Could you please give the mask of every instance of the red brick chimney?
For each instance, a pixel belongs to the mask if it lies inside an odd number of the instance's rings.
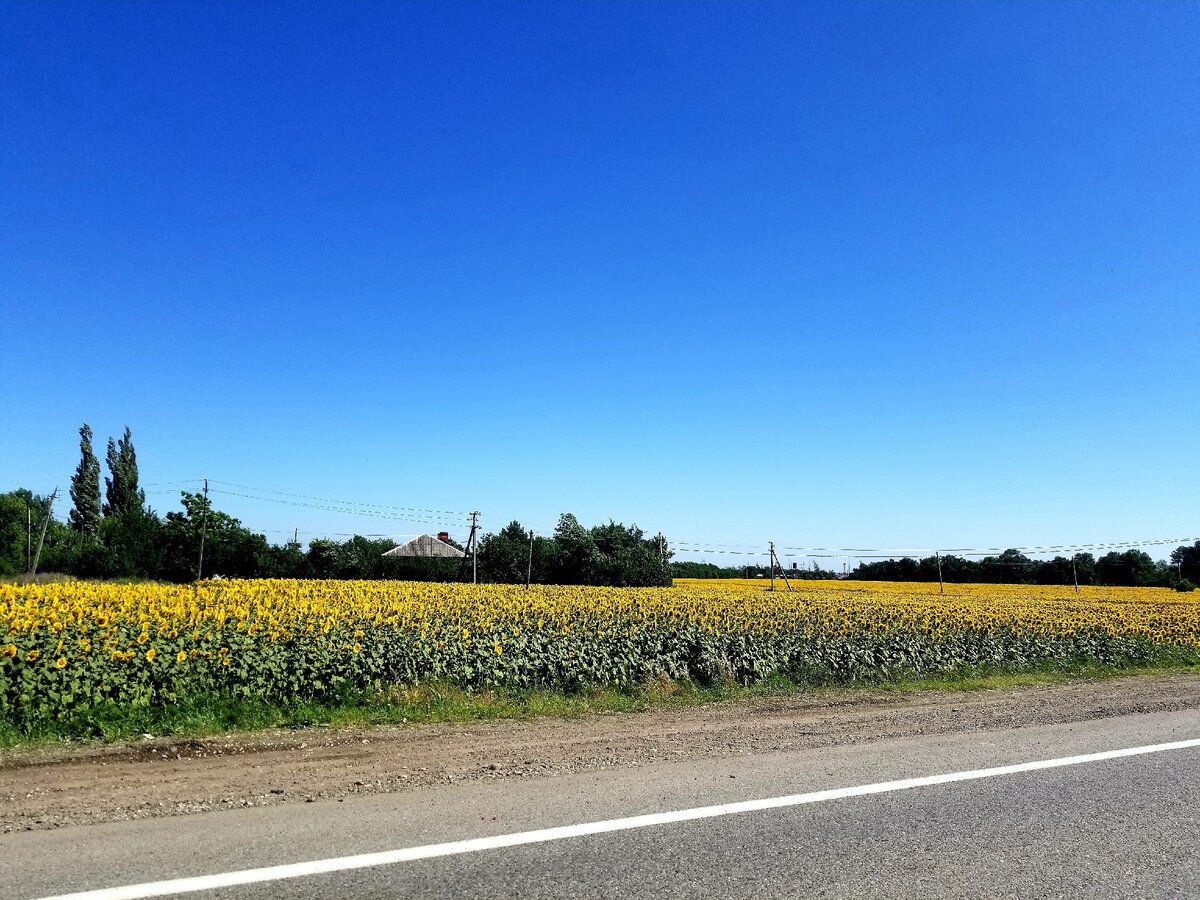
[[[439,532],[437,536],[438,540],[444,543],[449,543],[449,533],[444,531],[443,532]]]

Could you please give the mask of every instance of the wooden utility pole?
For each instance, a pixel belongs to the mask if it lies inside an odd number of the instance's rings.
[[[788,592],[792,592],[790,582],[783,567],[776,554],[773,542],[769,542],[769,547],[772,584],[770,589],[774,590],[774,579],[776,566],[779,568],[781,578],[783,579],[787,588]]]
[[[942,569],[940,558],[940,551],[935,551],[935,555],[937,560],[937,564],[939,580],[939,594],[944,594],[944,587]]]
[[[1075,593],[1079,594],[1079,588],[1077,572],[1075,559],[1073,555],[1071,562],[1072,562],[1072,567]]]
[[[203,495],[205,501],[202,513],[202,524],[196,580],[201,580],[206,531],[206,525],[208,506],[208,480],[205,479]]]
[[[48,525],[50,518],[52,506],[57,497],[57,486],[47,501],[46,510],[40,534],[38,546],[29,569],[29,576],[35,576]]]
[[[472,519],[470,532],[466,549],[470,552],[472,561],[472,583],[477,584],[477,543],[476,539],[477,531],[477,522],[480,511],[474,511],[470,514]]]
[[[529,546],[527,570],[527,581],[526,588],[529,589],[531,585],[531,580],[532,560],[534,544],[534,531],[530,528],[529,535]]]

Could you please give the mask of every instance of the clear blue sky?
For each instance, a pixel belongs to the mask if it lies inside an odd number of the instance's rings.
[[[514,518],[546,530],[567,510],[589,525],[613,517],[677,539],[722,544],[903,548],[1021,546],[1200,534],[1200,3],[342,4],[6,3],[0,11],[0,319],[3,323],[0,488],[67,489],[83,421],[104,441],[129,424],[154,508],[177,509],[176,480],[206,477],[265,490],[415,508],[484,512],[489,529]],[[224,494],[216,505],[269,534],[437,531],[436,523],[365,517]]]

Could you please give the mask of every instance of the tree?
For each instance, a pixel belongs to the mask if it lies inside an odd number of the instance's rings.
[[[497,534],[487,533],[480,542],[479,553],[479,566],[484,580],[497,583],[517,584],[525,582],[530,560],[530,534],[519,521],[513,520]]]
[[[204,537],[204,563],[202,577],[217,574],[228,577],[252,578],[258,576],[261,570],[269,565],[268,545],[265,536],[252,532],[243,526],[238,519],[212,508],[211,501],[199,493],[182,491],[180,501],[185,511],[168,513],[162,529],[162,543],[164,548],[163,575],[169,579],[182,582],[195,579],[202,532]]]
[[[1073,555],[1074,570],[1072,574],[1072,583],[1076,578],[1079,585],[1092,585],[1097,583],[1096,566],[1095,556],[1088,552],[1078,552]]]
[[[479,563],[482,580],[495,583],[524,584],[527,578],[533,583],[546,583],[552,580],[554,567],[557,556],[557,543],[552,537],[534,536],[531,544],[530,532],[514,519],[497,534],[488,533],[480,540]]]
[[[138,471],[135,451],[132,443],[130,429],[126,426],[123,438],[115,442],[110,438],[108,443],[106,460],[111,476],[105,479],[106,485],[106,501],[103,515],[121,517],[136,509],[144,509],[145,499],[144,492],[138,488]]]
[[[1047,585],[1069,585],[1073,583],[1072,560],[1058,554],[1053,559],[1040,561],[1036,568],[1036,580],[1038,584]]]
[[[1008,549],[998,556],[989,556],[980,561],[981,580],[987,583],[1025,584],[1035,583],[1036,563],[1031,559],[1015,549]]]
[[[372,539],[359,535],[354,535],[338,547],[335,556],[334,576],[343,579],[377,579],[383,576],[386,564],[383,554],[395,545],[390,539]]]
[[[269,578],[306,578],[309,574],[307,558],[298,540],[290,540],[282,545],[268,545],[264,568],[260,575]]]
[[[26,571],[27,531],[30,507],[27,498],[18,492],[0,494],[0,576],[15,575]]]
[[[708,579],[729,578],[737,578],[746,577],[745,568],[729,567],[719,567],[714,563],[691,561],[677,561],[670,564],[672,578]]]
[[[1175,569],[1175,577],[1195,583],[1200,583],[1200,539],[1190,546],[1186,545],[1178,547],[1171,553],[1170,560]]]
[[[585,529],[571,513],[561,515],[554,537],[556,552],[550,570],[554,583],[618,586],[666,586],[671,584],[670,560],[673,555],[661,533],[648,539],[637,525],[627,526],[610,520],[607,524]]]
[[[136,504],[122,516],[106,516],[101,525],[97,551],[80,555],[90,569],[85,574],[100,577],[164,578],[163,568],[165,559],[162,531],[163,523],[154,512]]]
[[[338,552],[340,545],[335,541],[325,538],[317,538],[309,542],[307,554],[308,567],[312,577],[319,579],[326,579],[334,577],[338,559]]]
[[[1116,586],[1152,586],[1160,581],[1160,570],[1151,557],[1142,550],[1131,549],[1120,553],[1113,551],[1100,558],[1096,563],[1096,574],[1101,584]]]
[[[79,429],[81,460],[71,481],[70,494],[74,504],[69,515],[70,526],[76,531],[93,538],[98,534],[102,516],[100,484],[100,464],[94,453],[92,445],[93,432],[86,423]]]
[[[669,558],[672,554],[667,550],[665,538],[660,534],[648,540],[637,525],[627,526],[612,521],[592,528],[590,534],[595,551],[593,557],[591,579],[588,583],[615,586],[664,586],[670,584]]]
[[[573,514],[565,513],[560,516],[554,535],[557,551],[551,568],[553,582],[559,584],[592,584],[595,576],[596,560],[596,547],[591,535],[578,521]]]

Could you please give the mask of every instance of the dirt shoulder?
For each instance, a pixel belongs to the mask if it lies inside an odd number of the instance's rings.
[[[1200,707],[1200,674],[1186,673],[965,692],[823,691],[792,696],[577,718],[338,729],[326,728],[235,734],[197,740],[150,739],[118,745],[11,752],[0,754],[0,833],[242,807],[311,801],[364,793],[396,792],[440,783],[539,776],[744,753],[807,749],[908,736],[969,732],[1029,725],[1067,723],[1141,712],[1158,712]]]

